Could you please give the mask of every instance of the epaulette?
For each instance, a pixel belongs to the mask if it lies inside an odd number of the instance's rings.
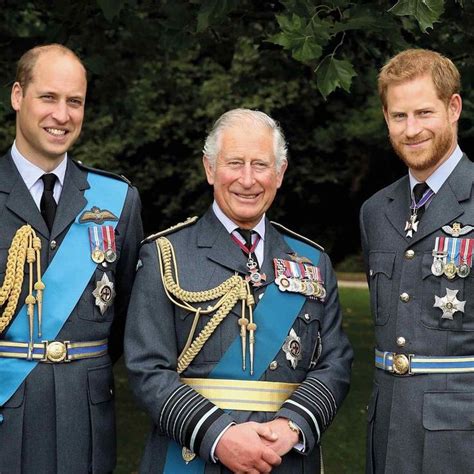
[[[316,248],[324,252],[324,248],[320,245],[305,237],[293,231],[278,223],[274,221],[270,221],[273,226],[280,230],[284,233],[303,241]]]
[[[126,178],[125,176],[116,174],[116,173],[111,172],[91,167],[91,166],[86,165],[80,161],[76,160],[72,161],[80,168],[86,171],[89,171],[102,175],[112,178],[120,180],[126,183],[130,186],[132,186],[132,185],[131,181]]]
[[[184,221],[176,224],[170,227],[147,237],[141,242],[141,245],[151,242],[162,236],[168,235],[178,230],[193,224],[196,223],[199,218],[198,216],[192,216],[194,217],[189,217]]]

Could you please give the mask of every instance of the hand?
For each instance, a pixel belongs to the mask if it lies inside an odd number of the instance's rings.
[[[284,418],[277,418],[269,422],[261,424],[267,427],[278,436],[274,441],[267,439],[263,440],[264,444],[273,449],[279,456],[283,456],[293,448],[299,441],[298,433],[290,429],[288,423],[288,419]]]
[[[276,436],[267,425],[254,422],[247,422],[232,426],[226,431],[219,441],[216,447],[215,454],[221,463],[235,473],[247,473],[252,474],[269,473],[274,466],[278,466],[281,462],[281,457],[277,454],[271,448],[266,446],[265,443],[271,443],[276,441]]]

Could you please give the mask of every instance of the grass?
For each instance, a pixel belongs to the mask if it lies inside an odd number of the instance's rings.
[[[355,357],[352,374],[352,382],[350,392],[333,423],[323,437],[323,452],[326,474],[356,474],[364,472],[366,415],[366,406],[369,398],[373,366],[373,333],[368,302],[368,290],[362,289],[340,288],[340,296],[344,317],[344,328],[350,339],[355,351]],[[146,415],[135,405],[130,392],[122,359],[115,368],[117,403],[118,457],[117,474],[137,473],[140,458],[150,423]]]

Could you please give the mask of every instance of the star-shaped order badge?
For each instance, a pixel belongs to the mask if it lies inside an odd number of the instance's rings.
[[[107,308],[112,305],[115,295],[114,284],[109,279],[106,273],[104,273],[100,281],[96,281],[96,287],[92,293],[95,298],[95,304],[99,307],[101,314],[104,314]]]
[[[435,295],[435,300],[434,307],[440,308],[443,312],[442,319],[446,319],[453,320],[454,313],[458,311],[463,313],[466,301],[459,301],[456,296],[459,290],[452,290],[447,287],[446,292],[447,292],[445,296],[441,298]]]

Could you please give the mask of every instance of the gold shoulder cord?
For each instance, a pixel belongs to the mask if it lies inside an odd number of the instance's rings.
[[[40,239],[30,225],[23,225],[16,233],[9,249],[4,280],[0,290],[0,308],[7,302],[7,304],[0,318],[0,334],[4,331],[12,319],[17,306],[23,283],[25,260],[29,267],[29,293],[25,300],[29,322],[30,352],[32,346],[33,338],[34,316],[34,305],[38,302],[38,336],[41,337],[42,314],[42,294],[45,286],[41,279],[41,262],[40,257],[41,243]],[[33,286],[33,266],[36,261],[37,279]],[[36,298],[33,294],[33,289],[36,290]]]
[[[164,237],[160,237],[156,242],[159,257],[160,271],[165,291],[169,299],[176,305],[195,314],[192,326],[185,346],[178,358],[177,372],[181,374],[190,364],[218,326],[230,312],[239,299],[242,303],[241,317],[238,321],[240,328],[240,333],[242,349],[242,367],[245,371],[247,329],[249,333],[250,370],[253,375],[254,343],[255,343],[254,334],[256,326],[253,322],[252,308],[254,304],[254,300],[247,282],[241,277],[237,275],[232,276],[216,287],[205,291],[186,291],[179,286],[178,270],[174,250],[170,241]],[[207,314],[217,311],[206,324],[197,337],[193,339],[199,318],[203,314]],[[201,306],[195,307],[190,303],[202,303],[211,301],[219,298],[215,304],[202,309]],[[249,314],[249,320],[245,317],[247,307]]]

